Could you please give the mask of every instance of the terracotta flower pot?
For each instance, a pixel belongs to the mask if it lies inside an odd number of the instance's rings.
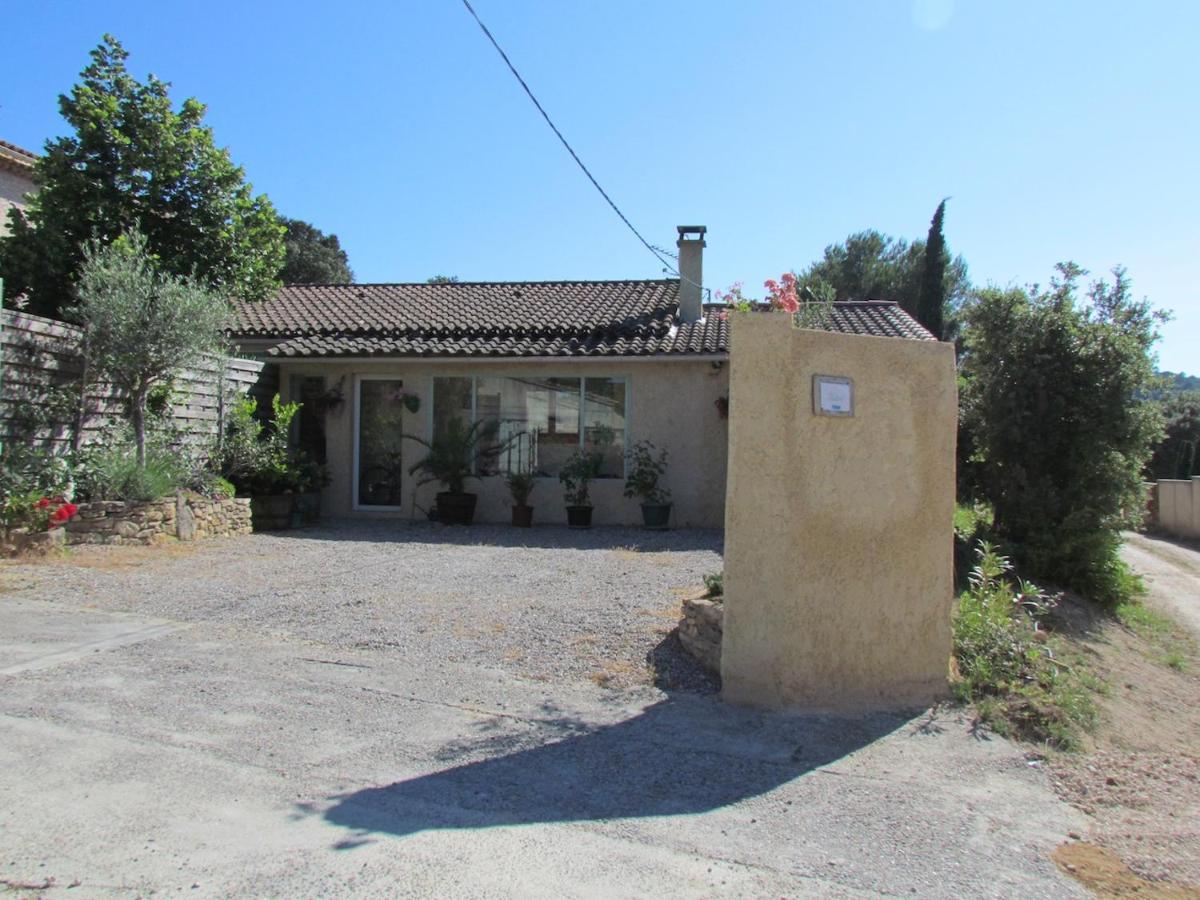
[[[512,525],[516,527],[528,528],[532,526],[533,514],[533,506],[521,504],[512,506]]]

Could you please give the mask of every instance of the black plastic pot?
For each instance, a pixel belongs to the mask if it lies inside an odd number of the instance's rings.
[[[296,508],[300,515],[302,524],[312,524],[319,520],[321,509],[321,494],[318,490],[313,492],[306,492],[298,495],[296,502]]]
[[[589,505],[585,506],[566,506],[568,523],[569,527],[573,528],[584,529],[591,528],[593,507]]]
[[[672,507],[671,503],[660,504],[642,503],[641,507],[643,516],[644,528],[651,530],[665,530],[669,529],[669,523]]]
[[[288,530],[293,527],[293,513],[295,509],[295,494],[277,494],[256,496],[251,498],[252,527],[254,531]]]
[[[514,505],[512,508],[512,525],[516,527],[528,528],[531,527],[533,518],[533,507],[528,505]]]
[[[436,502],[437,518],[440,523],[448,525],[472,525],[478,495],[471,493],[438,492]]]

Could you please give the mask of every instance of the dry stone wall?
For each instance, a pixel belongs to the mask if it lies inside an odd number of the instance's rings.
[[[708,670],[716,673],[720,673],[724,607],[722,600],[699,595],[682,600],[682,618],[679,625],[679,636],[684,648]]]
[[[175,497],[143,502],[102,501],[78,505],[78,513],[66,526],[68,544],[94,543],[126,545],[135,544],[148,545],[167,538],[177,538],[184,541],[251,534],[250,500],[241,498],[209,498],[194,494],[181,494]]]

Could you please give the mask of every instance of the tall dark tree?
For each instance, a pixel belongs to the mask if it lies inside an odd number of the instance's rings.
[[[311,224],[301,220],[281,217],[280,222],[286,229],[284,240],[286,258],[280,279],[286,284],[345,284],[353,281],[353,274],[349,266],[347,253],[341,248],[338,237],[333,234],[327,235]]]
[[[427,283],[432,284],[446,284],[459,283],[460,280],[458,276],[447,276],[443,274],[438,274],[427,279]]]
[[[69,95],[59,96],[60,111],[73,133],[48,142],[34,174],[39,187],[25,212],[10,210],[10,235],[0,240],[0,268],[7,296],[28,293],[32,311],[54,316],[73,302],[85,244],[92,239],[106,245],[133,228],[142,233],[159,269],[167,275],[195,276],[202,285],[255,300],[275,290],[284,255],[282,232],[273,206],[265,195],[254,196],[241,168],[232,163],[228,151],[215,145],[211,129],[202,123],[207,107],[191,97],[176,110],[168,94],[168,84],[151,75],[141,84],[126,69],[127,53],[116,39],[106,34]]]
[[[916,307],[916,317],[925,328],[940,340],[944,337],[944,320],[947,302],[946,291],[946,274],[949,261],[943,229],[946,200],[944,198],[937,207],[931,222],[924,249],[923,269]]]

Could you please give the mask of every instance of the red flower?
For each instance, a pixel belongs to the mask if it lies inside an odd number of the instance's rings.
[[[70,517],[66,512],[65,507],[58,507],[50,516],[50,523],[56,525],[63,523]]]
[[[73,516],[77,513],[78,509],[77,505],[73,503],[67,503],[64,508],[66,509],[68,518]]]
[[[37,509],[45,509],[49,507],[51,503],[50,498],[43,497],[37,501],[36,500],[35,507]]]

